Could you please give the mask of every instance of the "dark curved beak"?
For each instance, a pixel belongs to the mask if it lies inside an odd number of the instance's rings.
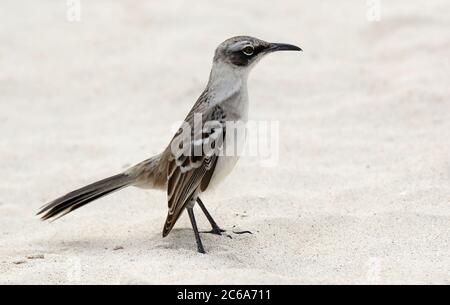
[[[270,43],[268,47],[266,48],[266,52],[285,51],[304,51],[299,47],[291,44],[279,43]]]

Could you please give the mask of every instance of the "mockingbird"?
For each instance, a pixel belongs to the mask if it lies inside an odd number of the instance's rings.
[[[247,78],[250,71],[261,58],[272,52],[285,50],[302,51],[298,46],[280,43],[270,43],[248,36],[237,36],[229,39],[220,44],[216,49],[208,84],[187,116],[183,125],[163,152],[130,168],[124,172],[91,184],[67,194],[43,206],[39,212],[43,220],[59,218],[101,197],[128,186],[166,190],[168,197],[168,213],[162,232],[163,237],[167,236],[186,208],[195,234],[198,252],[205,253],[193,213],[194,206],[197,202],[213,228],[209,233],[221,235],[222,230],[210,215],[199,196],[222,180],[230,173],[238,159],[238,155],[221,154],[226,149],[228,136],[226,137],[228,122],[247,122],[248,112]]]

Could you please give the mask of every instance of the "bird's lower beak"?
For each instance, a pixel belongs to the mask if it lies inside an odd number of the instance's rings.
[[[266,50],[266,52],[285,51],[301,51],[303,50],[299,47],[291,44],[279,43],[270,43]]]

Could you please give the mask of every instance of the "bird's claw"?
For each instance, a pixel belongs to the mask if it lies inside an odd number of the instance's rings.
[[[215,229],[211,229],[210,231],[202,231],[199,233],[205,233],[209,234],[222,235],[223,232],[225,232],[227,231],[219,228],[213,228]]]

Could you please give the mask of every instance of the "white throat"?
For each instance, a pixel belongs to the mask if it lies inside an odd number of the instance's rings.
[[[227,114],[227,120],[232,121],[242,121],[246,122],[248,118],[248,102],[247,81],[249,72],[252,67],[239,68],[223,62],[214,62],[211,72],[208,84],[208,92],[210,104],[209,106],[212,107],[219,104],[223,107]]]
[[[209,92],[210,96],[214,105],[222,102],[226,100],[240,92],[245,95],[247,94],[247,82],[249,70],[248,68],[240,68],[234,67],[229,64],[221,62],[215,62],[212,68],[208,84]]]

